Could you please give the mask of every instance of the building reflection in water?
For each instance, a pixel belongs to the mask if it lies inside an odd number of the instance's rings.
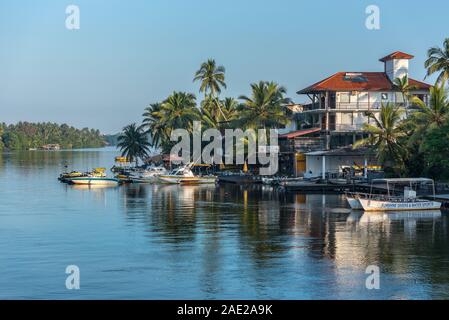
[[[449,259],[449,252],[435,252],[442,248],[446,248],[449,243],[447,236],[448,219],[439,212],[376,214],[350,211],[343,196],[335,195],[282,193],[273,188],[262,186],[221,185],[217,186],[190,186],[139,185],[126,187],[125,198],[128,219],[134,219],[136,213],[146,225],[148,238],[169,250],[188,251],[199,259],[202,266],[202,282],[206,292],[214,293],[220,287],[214,274],[225,268],[231,268],[234,263],[246,264],[253,269],[252,277],[264,277],[263,272],[281,265],[284,259],[327,259],[334,267],[334,272],[338,273],[340,269],[356,268],[363,271],[368,265],[381,265],[386,272],[397,273],[414,272],[413,265],[409,263],[410,257],[422,259],[440,254],[442,258]],[[228,261],[229,250],[233,250],[232,254],[239,257],[239,261]],[[432,277],[431,265],[425,271],[428,277]]]

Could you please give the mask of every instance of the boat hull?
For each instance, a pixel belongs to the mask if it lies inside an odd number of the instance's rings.
[[[357,199],[363,208],[364,211],[412,211],[419,210],[417,211],[428,210],[439,210],[441,207],[441,203],[434,201],[424,201],[402,202],[396,202],[379,200],[365,199]]]
[[[172,184],[213,184],[217,181],[215,177],[190,177],[176,176],[172,176],[160,175],[162,176],[158,176],[158,180],[163,183]]]
[[[348,203],[351,208],[351,209],[356,210],[363,210],[363,207],[358,199],[351,197],[346,197]]]
[[[99,185],[116,186],[120,183],[118,179],[108,178],[103,178],[87,177],[85,178],[76,178],[70,179],[70,183],[77,185]]]

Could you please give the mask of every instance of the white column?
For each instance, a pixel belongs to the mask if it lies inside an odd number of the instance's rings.
[[[326,173],[326,158],[323,154],[322,159],[322,178],[323,180],[327,177],[325,175]]]

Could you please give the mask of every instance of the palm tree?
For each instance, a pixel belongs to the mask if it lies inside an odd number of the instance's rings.
[[[436,83],[433,87],[430,88],[430,100],[428,105],[423,102],[420,98],[416,97],[411,98],[412,103],[418,107],[418,111],[412,114],[412,119],[417,125],[426,129],[437,127],[441,127],[445,123],[448,118],[449,114],[449,106],[448,93],[445,87],[445,79],[440,84]]]
[[[209,128],[216,128],[220,129],[224,128],[235,120],[237,119],[238,113],[239,104],[237,100],[233,98],[228,97],[220,102],[222,113],[217,114],[215,108],[216,104],[215,99],[206,98],[202,103],[201,113],[204,124]]]
[[[376,152],[380,163],[387,165],[391,165],[396,169],[402,169],[405,154],[405,150],[399,141],[405,134],[401,127],[399,126],[403,112],[403,109],[395,107],[391,102],[385,105],[382,105],[378,119],[372,112],[368,112],[367,116],[374,121],[374,124],[365,123],[363,128],[364,132],[368,133],[369,137],[356,142],[353,147],[358,148],[364,146],[368,146]]]
[[[146,132],[150,137],[150,142],[152,147],[160,147],[169,138],[168,129],[165,125],[163,117],[162,108],[162,103],[154,103],[147,107],[143,115],[143,127],[146,128]]]
[[[195,74],[193,81],[201,81],[200,92],[205,94],[206,100],[209,96],[210,99],[215,101],[215,106],[217,106],[221,114],[226,118],[222,111],[218,96],[221,92],[222,88],[226,88],[225,77],[225,68],[222,66],[217,66],[215,60],[210,59],[206,62],[202,63],[199,70]]]
[[[416,86],[412,85],[409,84],[409,80],[407,75],[406,75],[401,78],[398,78],[394,79],[393,84],[395,88],[396,89],[400,91],[402,95],[404,106],[407,108],[410,95],[410,92],[416,89]]]
[[[216,97],[216,95],[221,93],[221,88],[226,88],[225,77],[225,68],[222,66],[216,66],[216,60],[210,59],[206,62],[202,63],[201,68],[195,73],[194,81],[201,81],[200,92],[202,92],[206,95],[210,94],[211,96]]]
[[[433,47],[428,50],[428,58],[425,62],[425,66],[427,69],[427,77],[437,72],[441,72],[440,73],[437,79],[437,82],[441,82],[449,79],[449,38],[446,38],[443,44],[443,48]]]
[[[122,156],[126,156],[129,160],[131,162],[135,161],[137,167],[139,157],[140,158],[148,157],[150,145],[147,135],[143,130],[142,127],[139,127],[134,123],[125,127],[124,127],[122,132],[118,139],[118,146],[122,152]]]
[[[170,132],[174,129],[181,129],[192,130],[193,126],[193,121],[201,119],[199,110],[196,106],[196,100],[195,95],[190,93],[180,92],[175,92],[171,95],[162,103],[161,108],[162,122],[163,120],[164,125]]]
[[[252,91],[251,98],[243,95],[238,98],[244,101],[241,107],[241,121],[244,126],[254,128],[261,126],[265,128],[277,128],[281,125],[285,125],[288,121],[285,105],[292,103],[290,99],[285,97],[286,89],[274,82],[259,81],[261,82],[251,84]]]

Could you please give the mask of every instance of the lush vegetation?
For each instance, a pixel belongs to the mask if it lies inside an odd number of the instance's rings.
[[[59,144],[63,149],[80,148],[101,147],[105,145],[104,139],[99,130],[89,129],[90,128],[77,129],[66,124],[59,125],[55,123],[38,123],[20,122],[12,125],[0,124],[0,149],[13,150],[27,150],[31,148],[40,148],[47,144]]]
[[[410,94],[415,88],[410,84],[407,77],[394,80],[395,88],[401,93],[404,103],[399,105],[388,104],[383,106],[378,117],[371,113],[366,114],[372,121],[363,128],[369,137],[356,143],[355,147],[367,146],[373,149],[389,175],[400,176],[429,176],[437,179],[449,180],[449,106],[447,82],[449,78],[449,39],[445,39],[442,49],[437,47],[429,49],[425,65],[429,76],[437,73],[437,82],[430,92],[430,100],[427,104]],[[164,100],[150,105],[144,110],[142,126],[134,128],[147,137],[150,146],[161,150],[165,153],[169,152],[174,143],[170,141],[171,132],[175,129],[183,129],[192,130],[193,120],[201,121],[204,128],[216,128],[222,130],[226,128],[280,128],[288,122],[288,111],[286,107],[291,101],[286,95],[285,88],[273,82],[261,81],[251,85],[251,92],[249,96],[242,95],[237,99],[230,97],[220,98],[222,91],[226,89],[225,68],[216,64],[214,60],[210,59],[202,64],[192,80],[199,83],[199,91],[204,97],[199,103],[193,93],[175,92]],[[127,155],[134,159],[143,156],[145,152],[131,150],[126,142],[122,140],[121,147]],[[142,144],[139,149],[147,149],[146,139],[139,139]]]
[[[425,176],[440,180],[449,181],[449,93],[447,83],[449,76],[449,39],[445,39],[443,48],[431,48],[428,53],[428,59],[425,64],[428,69],[428,75],[439,72],[436,83],[430,90],[430,98],[427,104],[418,98],[410,95],[412,88],[408,83],[408,78],[396,79],[395,84],[402,93],[406,102],[413,107],[413,111],[409,112],[407,117],[402,116],[405,110],[402,106],[392,105],[383,105],[378,119],[371,113],[367,114],[374,124],[365,124],[364,129],[369,137],[357,142],[353,147],[368,146],[376,152],[379,160],[384,166],[390,175],[415,177],[420,176]]]
[[[135,123],[124,127],[122,134],[118,138],[118,142],[117,146],[122,150],[122,156],[127,157],[130,162],[134,162],[138,165],[138,158],[146,158],[149,154],[150,148],[150,144],[147,136],[143,130],[141,126],[137,126]]]
[[[199,66],[199,70],[195,73],[193,81],[199,83],[199,92],[203,95],[203,99],[199,102],[194,94],[183,92],[174,92],[162,102],[153,103],[146,108],[143,115],[143,121],[141,127],[148,136],[151,147],[158,148],[164,153],[169,153],[174,143],[170,139],[171,134],[174,129],[185,129],[191,132],[193,128],[193,121],[201,121],[203,128],[215,128],[221,130],[228,128],[279,128],[287,122],[287,111],[286,105],[292,101],[286,97],[286,89],[274,82],[261,81],[251,85],[251,93],[249,97],[242,95],[237,99],[230,97],[221,98],[220,95],[226,87],[224,67],[216,64],[214,60],[210,59]],[[126,143],[122,143],[121,147],[124,152],[129,147]],[[126,153],[134,158],[142,157],[138,154]]]

